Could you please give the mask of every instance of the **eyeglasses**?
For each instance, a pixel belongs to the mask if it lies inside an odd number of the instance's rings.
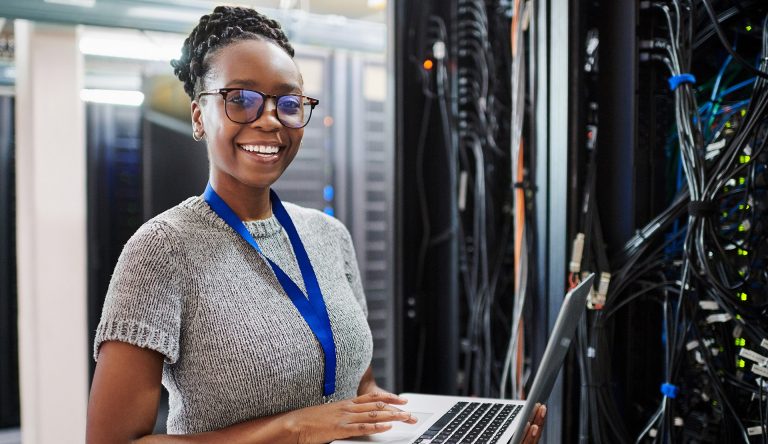
[[[275,99],[277,119],[286,127],[296,129],[302,128],[308,124],[314,107],[319,104],[319,100],[298,94],[272,95],[253,90],[238,88],[222,88],[198,93],[198,98],[205,95],[220,95],[224,98],[226,116],[234,123],[243,124],[251,123],[260,118],[263,113],[266,98]]]

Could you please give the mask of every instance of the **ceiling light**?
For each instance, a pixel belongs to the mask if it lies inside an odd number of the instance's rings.
[[[144,94],[139,91],[111,90],[98,89],[83,89],[80,93],[80,97],[82,101],[87,102],[109,104],[139,107],[144,101]]]
[[[63,5],[70,6],[74,6],[92,8],[95,6],[96,0],[44,0],[44,3]]]
[[[82,33],[79,46],[81,52],[86,55],[143,60],[166,61],[180,57],[184,38],[181,36],[158,33],[121,31],[109,31],[89,30]]]
[[[367,0],[367,3],[368,7],[374,9],[381,10],[385,9],[386,5],[386,0]]]

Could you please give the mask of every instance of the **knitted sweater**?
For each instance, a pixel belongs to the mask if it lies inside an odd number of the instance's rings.
[[[322,403],[323,353],[320,344],[282,288],[269,265],[198,196],[190,198],[144,224],[126,244],[111,279],[94,345],[94,358],[98,359],[99,345],[105,341],[115,340],[158,351],[165,357],[161,381],[169,393],[168,433],[183,434],[211,431],[250,419]],[[325,300],[337,351],[336,400],[354,397],[363,374],[372,358],[372,336],[366,320],[367,309],[356,259],[349,233],[340,222],[320,212],[284,203],[305,246]],[[304,283],[287,235],[274,216],[266,220],[245,222],[248,228],[266,255],[282,268],[306,294]]]

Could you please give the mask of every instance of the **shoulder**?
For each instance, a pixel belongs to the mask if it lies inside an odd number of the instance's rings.
[[[126,247],[135,246],[152,246],[170,248],[178,245],[185,236],[198,230],[208,224],[202,213],[203,209],[200,204],[206,204],[198,195],[189,198],[175,206],[153,217],[144,223],[130,238]]]
[[[289,214],[296,225],[298,230],[335,236],[344,240],[348,239],[350,235],[344,224],[336,218],[318,210],[304,207],[287,202],[283,202],[284,207]]]

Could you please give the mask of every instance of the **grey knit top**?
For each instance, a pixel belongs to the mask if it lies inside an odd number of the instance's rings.
[[[169,393],[168,433],[183,434],[211,431],[250,419],[322,403],[323,359],[322,348],[303,318],[285,293],[267,262],[237,234],[199,196],[190,198],[144,224],[124,247],[111,280],[94,344],[94,358],[98,359],[99,345],[105,341],[115,340],[158,351],[165,356],[162,381]],[[356,259],[349,233],[339,221],[318,211],[284,203],[305,246],[325,300],[337,351],[336,400],[354,397],[363,374],[372,361],[372,336],[366,320],[367,309]],[[307,294],[289,239],[276,218],[245,223],[266,255],[281,267]]]

